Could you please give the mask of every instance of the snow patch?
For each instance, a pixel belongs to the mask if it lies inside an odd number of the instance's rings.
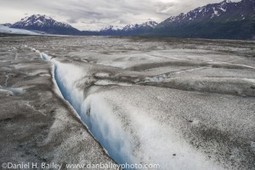
[[[8,88],[0,87],[0,93],[5,93],[11,96],[15,96],[24,94],[25,93],[25,89],[23,88]]]
[[[42,35],[31,31],[20,29],[11,28],[4,26],[0,25],[0,33],[11,34],[16,34],[31,35]]]

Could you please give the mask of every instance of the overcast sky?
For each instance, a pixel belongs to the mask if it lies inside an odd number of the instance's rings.
[[[210,3],[220,2],[224,0],[0,0],[0,23],[12,23],[17,21],[26,16],[34,14],[44,14],[52,17],[57,20],[66,22],[81,30],[90,30],[97,29],[97,30],[110,25],[119,26],[135,23],[141,23],[150,20],[154,20],[159,22],[171,16],[175,16],[182,12],[186,12],[200,6]]]

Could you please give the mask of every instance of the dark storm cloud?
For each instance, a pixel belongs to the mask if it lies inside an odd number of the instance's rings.
[[[58,20],[67,22],[81,29],[99,29],[108,25],[117,25],[122,26],[127,24],[144,22],[150,19],[158,21],[161,21],[169,17],[192,9],[209,3],[219,2],[223,0],[219,0],[146,0],[42,0],[0,0],[0,16],[1,14],[0,23],[11,22],[15,22],[26,15],[37,14],[46,14]]]

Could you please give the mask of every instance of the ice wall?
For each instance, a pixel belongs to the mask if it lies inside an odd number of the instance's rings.
[[[122,128],[121,122],[112,113],[113,111],[106,101],[98,96],[95,95],[87,97],[82,94],[84,94],[82,86],[83,81],[87,81],[81,78],[87,76],[82,69],[77,66],[73,66],[69,64],[63,64],[59,62],[54,62],[55,68],[54,73],[56,82],[64,98],[71,104],[78,114],[88,129],[106,150],[111,157],[118,163],[128,163],[132,162],[132,155],[130,152],[131,148],[130,143],[126,134]]]

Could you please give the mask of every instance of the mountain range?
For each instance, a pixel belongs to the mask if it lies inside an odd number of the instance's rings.
[[[165,36],[181,37],[185,37],[214,38],[239,39],[255,39],[255,0],[243,0],[239,2],[231,2],[230,0],[226,0],[220,3],[210,4],[205,6],[197,8],[185,14],[181,14],[177,16],[169,18],[159,24],[154,31],[153,34]]]
[[[120,35],[124,36],[133,35],[141,35],[148,32],[152,32],[156,27],[158,24],[157,22],[153,21],[148,21],[141,24],[131,24],[124,26],[126,27],[120,28],[112,26],[107,27],[101,30],[100,31],[100,35]]]
[[[110,26],[102,29],[99,31],[81,31],[68,24],[61,22],[59,22],[47,16],[39,14],[24,18],[13,24],[4,24],[11,28],[15,28],[29,30],[51,34],[76,35],[106,35],[129,36],[157,36],[178,37],[201,38],[249,39],[255,39],[255,0],[242,0],[239,2],[232,2],[229,0],[224,0],[223,2],[211,4],[201,7],[199,7],[185,14],[183,13],[177,16],[172,16],[161,22],[150,21],[140,24],[132,24],[119,28],[114,26]]]

